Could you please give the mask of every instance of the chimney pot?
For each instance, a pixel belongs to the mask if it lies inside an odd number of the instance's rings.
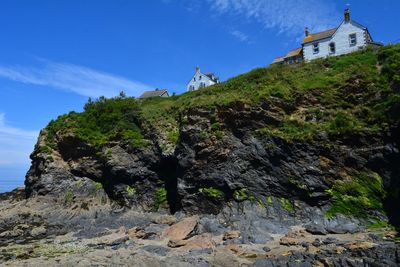
[[[346,8],[344,14],[345,23],[346,22],[350,22],[350,12],[349,8]]]
[[[305,36],[308,37],[310,33],[308,27],[306,27],[305,30]]]

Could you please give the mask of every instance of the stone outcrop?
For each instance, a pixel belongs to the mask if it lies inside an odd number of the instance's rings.
[[[331,222],[323,222],[323,229],[316,228],[322,219],[314,218],[315,212],[324,213],[332,203],[329,191],[337,181],[348,181],[361,172],[381,177],[384,188],[388,190],[398,186],[398,179],[400,156],[399,149],[400,131],[397,125],[393,125],[387,132],[331,137],[322,133],[313,141],[287,140],[281,137],[257,132],[264,127],[279,124],[285,114],[296,114],[301,106],[315,102],[315,95],[303,95],[291,104],[272,97],[256,105],[237,103],[215,109],[193,108],[182,113],[179,122],[179,138],[173,150],[166,153],[156,137],[161,129],[143,126],[143,130],[148,142],[143,148],[133,148],[123,140],[108,143],[100,151],[69,133],[58,132],[54,138],[56,146],[49,156],[41,150],[46,138],[46,129],[42,132],[32,156],[32,165],[26,177],[26,189],[28,197],[43,195],[61,198],[68,204],[71,200],[100,196],[106,201],[111,200],[121,205],[143,209],[148,211],[166,208],[173,213],[179,211],[193,214],[204,213],[218,214],[229,203],[242,203],[250,201],[264,207],[271,206],[281,210],[279,216],[294,216],[315,222],[307,228],[315,232],[324,232]],[[383,205],[390,220],[396,223],[397,217],[392,199]],[[386,220],[385,215],[378,210],[372,216]],[[347,231],[353,227],[350,222],[343,231]]]

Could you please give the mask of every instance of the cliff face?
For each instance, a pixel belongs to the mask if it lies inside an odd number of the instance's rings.
[[[148,210],[168,209],[172,212],[183,211],[190,213],[219,213],[229,206],[244,207],[250,203],[262,209],[274,209],[278,215],[295,217],[301,220],[311,219],[317,215],[328,217],[340,215],[354,216],[370,222],[386,221],[388,217],[392,223],[399,224],[399,218],[395,206],[400,191],[399,116],[398,65],[393,64],[400,55],[399,46],[385,48],[380,52],[366,51],[343,57],[318,61],[302,66],[277,66],[257,70],[230,80],[223,84],[169,99],[152,99],[140,101],[122,96],[112,99],[101,99],[87,104],[84,113],[72,113],[60,117],[43,130],[32,156],[32,165],[26,177],[27,196],[46,195],[65,199],[90,197],[99,193],[123,205],[138,207]]]

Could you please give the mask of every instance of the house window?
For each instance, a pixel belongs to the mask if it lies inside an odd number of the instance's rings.
[[[357,36],[354,32],[354,34],[350,34],[349,37],[350,46],[355,46],[357,43]]]
[[[334,54],[336,51],[335,43],[333,42],[332,41],[329,45],[329,50],[330,54]]]
[[[193,81],[196,81],[196,78],[194,76]]]
[[[319,53],[319,43],[313,43],[313,53],[315,54]]]
[[[202,78],[201,74],[199,77],[199,80],[203,79]]]

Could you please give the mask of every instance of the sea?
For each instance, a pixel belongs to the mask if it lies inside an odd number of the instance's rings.
[[[8,192],[18,187],[24,186],[24,182],[26,173],[28,169],[22,168],[14,168],[4,167],[0,166],[0,193]]]

